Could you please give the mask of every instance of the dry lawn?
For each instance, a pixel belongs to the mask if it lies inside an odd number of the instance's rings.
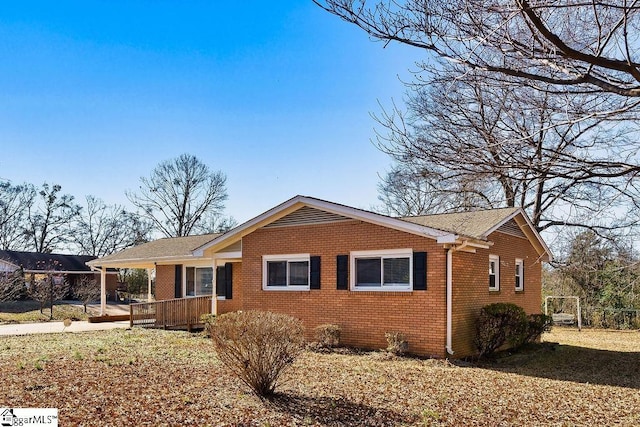
[[[59,408],[61,425],[215,425],[266,426],[315,425],[348,426],[421,425],[488,426],[539,425],[563,426],[640,425],[640,333],[557,329],[544,337],[545,341],[561,343],[540,345],[523,354],[510,356],[479,366],[444,361],[394,358],[379,352],[356,354],[323,354],[307,352],[296,362],[279,389],[280,393],[272,402],[263,402],[250,393],[248,388],[225,372],[212,351],[210,342],[201,336],[186,333],[135,329],[85,333],[0,338],[1,406]]]
[[[28,300],[22,301],[0,302],[0,324],[7,323],[21,323],[46,322],[50,320],[51,315],[51,311],[48,305],[44,308],[41,314],[38,302]],[[81,307],[76,305],[64,304],[54,304],[53,311],[53,320],[58,321],[63,320],[68,318],[80,320],[86,320],[88,316]]]

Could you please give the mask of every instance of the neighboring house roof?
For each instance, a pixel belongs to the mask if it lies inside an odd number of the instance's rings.
[[[87,264],[90,266],[98,266],[136,264],[134,263],[153,261],[188,259],[193,257],[193,251],[197,248],[219,236],[220,232],[211,234],[169,238],[163,238],[136,246],[124,250],[92,261]]]
[[[85,264],[96,258],[95,256],[77,255],[53,254],[2,250],[0,253],[0,260],[22,269],[27,272],[49,271],[72,272],[91,272],[90,268]]]
[[[520,208],[511,207],[513,208],[506,208],[476,211],[457,213],[441,214],[406,217],[400,219],[410,222],[427,226],[478,239],[486,239],[496,226],[510,219],[516,214],[520,212]]]

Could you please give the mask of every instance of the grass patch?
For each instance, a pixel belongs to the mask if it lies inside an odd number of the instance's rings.
[[[110,424],[119,425],[174,425],[353,425],[357,426],[374,425],[640,425],[640,332],[555,330],[543,337],[545,344],[530,347],[526,353],[503,357],[491,363],[472,365],[446,361],[380,357],[380,353],[303,353],[286,374],[274,400],[265,404],[220,364],[208,339],[196,334],[135,328],[131,330],[114,330],[82,333],[3,337],[0,346],[0,369],[3,373],[3,404],[8,406],[55,407],[59,409],[61,425],[101,425],[108,413]]]
[[[33,301],[21,301],[19,302],[0,303],[0,323],[22,323],[45,322],[50,321],[50,311],[49,307],[44,308],[42,314],[39,309],[39,304]],[[69,318],[79,320],[87,320],[88,316],[83,309],[73,305],[65,304],[54,304],[53,311],[53,321],[60,321]]]

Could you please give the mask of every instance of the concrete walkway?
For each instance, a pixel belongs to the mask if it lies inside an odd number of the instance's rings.
[[[30,323],[14,324],[10,324],[0,325],[0,336],[17,335],[24,335],[44,333],[81,332],[87,331],[106,330],[121,328],[128,328],[130,325],[129,321],[124,321],[97,323],[90,323],[86,321],[73,321],[70,326],[65,327],[63,321],[57,321],[53,322]]]

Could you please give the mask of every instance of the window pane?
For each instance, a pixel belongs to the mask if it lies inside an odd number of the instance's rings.
[[[196,271],[196,295],[205,295],[212,294],[212,276],[213,272],[212,268],[197,268]]]
[[[194,274],[195,268],[193,267],[187,267],[186,270],[186,296],[194,296],[195,294],[195,285]]]
[[[267,263],[267,273],[268,277],[267,284],[269,286],[286,286],[286,273],[287,261],[271,261]]]
[[[408,258],[385,258],[383,261],[384,281],[384,285],[409,285],[410,275],[409,268],[410,270],[410,262]]]
[[[306,261],[302,261],[298,262],[289,262],[289,285],[308,285],[309,263]]]
[[[360,258],[356,260],[356,286],[369,287],[377,287],[381,286],[381,258],[372,258],[368,259],[364,258]]]

